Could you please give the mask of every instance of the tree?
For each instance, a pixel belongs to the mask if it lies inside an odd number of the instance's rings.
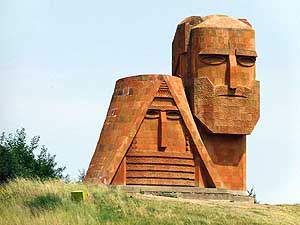
[[[0,183],[5,182],[9,180],[17,177],[32,178],[39,178],[43,180],[51,178],[64,178],[63,174],[62,174],[66,167],[57,167],[57,163],[55,161],[55,155],[50,155],[50,154],[45,146],[42,146],[38,155],[33,154],[35,150],[38,150],[40,137],[35,135],[31,140],[30,144],[26,144],[26,135],[25,130],[23,127],[21,130],[17,130],[15,134],[9,134],[7,137],[4,132],[2,134],[0,138]]]
[[[77,172],[79,172],[78,179],[78,183],[82,183],[84,180],[84,176],[85,178],[86,173],[85,169],[82,169]]]
[[[247,190],[248,194],[248,196],[252,197],[254,199],[254,203],[257,204],[259,204],[259,201],[257,199],[256,194],[254,190],[254,187],[253,187],[249,190]]]

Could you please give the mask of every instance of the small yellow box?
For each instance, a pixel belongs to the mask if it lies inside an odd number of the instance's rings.
[[[74,201],[79,201],[77,202],[81,201],[85,201],[87,198],[87,193],[84,191],[80,191],[80,190],[78,191],[72,191],[71,194],[71,199]]]

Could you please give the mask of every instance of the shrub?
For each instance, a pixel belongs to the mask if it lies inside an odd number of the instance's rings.
[[[51,178],[63,178],[62,174],[66,167],[57,167],[57,163],[55,161],[55,155],[50,155],[46,147],[42,146],[38,155],[35,155],[34,152],[38,149],[39,145],[39,136],[32,137],[30,144],[26,144],[26,135],[25,130],[23,127],[21,130],[17,130],[15,134],[9,134],[7,137],[3,131],[2,135],[0,137],[0,183],[8,182],[7,181],[18,177],[27,178],[38,178],[43,180]]]

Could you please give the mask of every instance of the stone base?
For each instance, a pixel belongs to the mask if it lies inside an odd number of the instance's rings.
[[[187,187],[152,186],[132,185],[128,185],[124,186],[118,186],[123,190],[129,193],[136,193],[149,194],[168,197],[183,198],[188,199],[211,200],[226,201],[235,202],[254,203],[253,197],[248,196],[247,191],[235,191],[223,189],[209,188]]]

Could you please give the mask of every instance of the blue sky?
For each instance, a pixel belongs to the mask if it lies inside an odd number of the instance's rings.
[[[300,152],[297,144],[300,139],[299,99],[300,93],[300,78],[297,66],[299,66],[300,34],[299,2],[290,0],[282,1],[241,1],[233,0],[215,1],[100,1],[92,0],[86,1],[28,0],[24,1],[10,0],[0,0],[0,99],[1,103],[0,132],[10,133],[21,127],[25,128],[29,138],[40,134],[42,143],[46,146],[52,154],[56,154],[58,163],[67,167],[67,171],[73,178],[77,177],[79,169],[87,168],[99,136],[116,80],[125,76],[146,73],[171,73],[171,43],[178,23],[187,16],[195,15],[224,14],[239,18],[247,18],[256,30],[257,51],[259,55],[257,62],[257,79],[261,81],[261,117],[253,133],[247,137],[247,182],[249,188],[254,186],[259,201],[269,203],[300,203]]]

